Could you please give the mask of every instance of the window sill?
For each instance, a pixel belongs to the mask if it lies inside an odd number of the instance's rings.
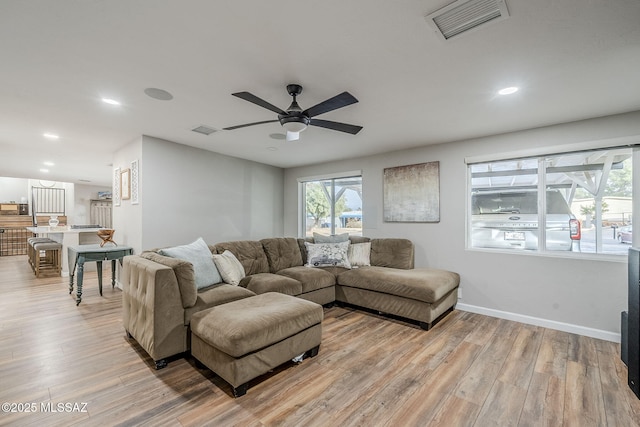
[[[542,252],[535,251],[515,250],[489,249],[479,248],[472,248],[468,247],[464,250],[472,252],[493,253],[503,255],[532,256],[536,257],[559,258],[579,260],[590,261],[600,261],[622,263],[627,263],[628,259],[627,255],[602,254],[565,251],[551,252],[552,251]]]

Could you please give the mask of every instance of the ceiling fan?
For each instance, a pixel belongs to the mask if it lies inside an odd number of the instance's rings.
[[[232,130],[249,126],[275,122],[279,122],[287,132],[287,141],[295,140],[299,140],[299,133],[303,131],[310,125],[348,133],[355,135],[363,128],[359,126],[314,118],[317,116],[352,104],[359,101],[349,93],[345,91],[310,108],[302,110],[295,99],[302,91],[302,86],[295,84],[289,84],[286,91],[293,97],[293,101],[286,111],[281,109],[258,97],[248,92],[241,92],[233,93],[232,95],[260,106],[278,114],[278,119],[250,123],[224,128],[224,130]]]

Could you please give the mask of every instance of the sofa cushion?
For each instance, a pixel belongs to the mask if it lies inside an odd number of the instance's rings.
[[[269,265],[261,243],[258,241],[243,240],[245,241],[237,241],[217,243],[214,247],[217,254],[222,254],[226,249],[233,253],[243,266],[246,276],[258,273],[269,273]]]
[[[332,274],[331,269],[313,268],[302,266],[298,266],[280,270],[277,274],[291,278],[301,283],[302,289],[302,293],[304,293],[328,287],[334,286],[336,282],[336,278],[335,274]],[[338,269],[341,271],[344,269]]]
[[[189,244],[174,247],[164,248],[159,250],[160,255],[185,260],[193,264],[195,286],[199,289],[213,284],[220,283],[222,280],[214,263],[211,257],[211,252],[208,246],[201,237]]]
[[[349,238],[350,243],[353,244],[364,243],[369,242],[372,240],[370,238],[362,236],[358,236],[350,235]]]
[[[321,305],[301,299],[277,293],[267,293],[238,301],[215,307],[208,311],[200,313],[193,317],[191,325],[193,333],[207,343],[230,356],[237,358],[284,340],[322,322],[323,318],[323,310]]]
[[[269,264],[270,273],[275,273],[283,269],[303,265],[301,253],[296,238],[269,238],[260,240]]]
[[[414,245],[409,239],[385,238],[371,240],[371,265],[374,266],[408,269],[414,268]]]
[[[196,303],[197,295],[197,290],[194,279],[194,275],[193,264],[185,260],[165,256],[155,252],[145,251],[140,254],[140,257],[153,261],[166,266],[172,268],[176,278],[181,298],[182,306],[184,308],[191,307]]]
[[[348,253],[349,241],[337,243],[323,243],[319,244],[305,243],[307,250],[307,254],[308,260],[306,265],[309,267],[323,267],[332,266],[350,268]]]
[[[245,288],[224,283],[220,283],[198,291],[195,304],[191,307],[185,310],[184,321],[184,325],[189,325],[192,315],[198,312],[209,308],[256,295],[255,293]]]
[[[212,254],[213,260],[220,273],[224,282],[234,285],[239,285],[240,281],[245,277],[245,271],[243,266],[231,251],[226,250],[221,254]]]
[[[436,302],[458,286],[460,279],[458,273],[435,269],[414,269],[410,270],[387,268],[372,266],[346,271],[337,276],[337,281],[339,285],[370,290],[417,300],[429,303]]]
[[[276,292],[294,296],[302,293],[302,285],[299,281],[292,278],[281,275],[269,273],[258,273],[244,278],[239,285],[248,289],[257,294],[261,294],[269,292]]]

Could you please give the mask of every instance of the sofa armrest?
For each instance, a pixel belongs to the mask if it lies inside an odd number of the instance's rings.
[[[145,251],[140,254],[141,257],[149,260],[172,268],[176,278],[182,301],[182,305],[184,309],[191,307],[196,303],[197,297],[197,291],[195,281],[195,277],[193,264],[186,260],[165,256],[153,251]]]
[[[124,257],[122,278],[123,292],[123,325],[125,329],[147,352],[156,361],[186,351],[186,327],[184,323],[184,311],[180,291],[176,277],[172,268],[135,255]]]

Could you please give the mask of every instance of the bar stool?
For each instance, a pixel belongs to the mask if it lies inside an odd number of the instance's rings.
[[[35,243],[33,246],[35,254],[35,271],[36,277],[40,277],[40,274],[45,271],[51,271],[60,276],[61,272],[62,244],[54,241],[49,242],[43,242]],[[41,252],[44,252],[44,256],[41,256]]]
[[[54,241],[50,239],[45,237],[32,237],[27,240],[28,244],[27,251],[28,257],[28,261],[35,274],[35,262],[36,252],[33,246],[37,243],[50,242]]]

